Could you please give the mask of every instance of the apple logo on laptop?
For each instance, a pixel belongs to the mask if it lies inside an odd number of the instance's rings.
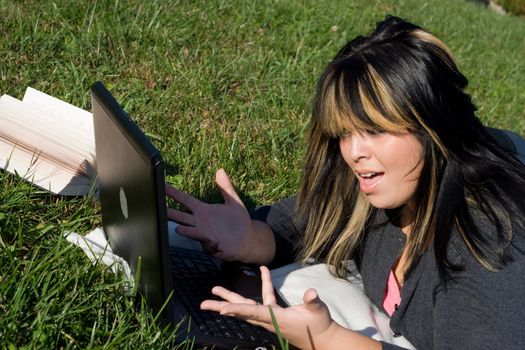
[[[120,200],[120,204],[121,210],[123,215],[126,220],[128,219],[128,208],[126,195],[124,190],[123,187],[120,187],[119,196]]]

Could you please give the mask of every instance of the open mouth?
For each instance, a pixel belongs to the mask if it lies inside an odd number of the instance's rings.
[[[361,189],[365,192],[372,189],[382,178],[384,174],[384,172],[367,172],[369,173],[364,173],[358,174],[360,181],[361,185]]]

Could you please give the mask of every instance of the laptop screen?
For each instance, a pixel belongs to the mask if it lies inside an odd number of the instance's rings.
[[[163,163],[159,152],[123,110],[102,83],[98,82],[92,86],[92,107],[94,123],[97,168],[104,230],[113,251],[128,262],[133,273],[140,282],[140,291],[147,299],[149,305],[158,310],[171,290],[171,281],[169,273],[168,250],[168,242]]]

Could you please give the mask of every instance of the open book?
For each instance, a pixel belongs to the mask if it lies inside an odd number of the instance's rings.
[[[96,192],[95,148],[93,122],[91,113],[29,87],[28,87],[22,101],[7,95],[0,96],[0,167],[27,180],[40,187],[53,193],[63,195],[84,195],[91,191]]]

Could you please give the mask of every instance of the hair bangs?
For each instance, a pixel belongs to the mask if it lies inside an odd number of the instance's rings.
[[[401,97],[397,94],[392,93],[396,87],[388,86],[385,81],[377,71],[371,64],[366,63],[366,72],[359,84],[359,97],[365,113],[373,124],[381,131],[394,133],[417,128],[412,121],[414,119],[407,115],[403,106],[408,104],[408,101],[400,101]]]
[[[317,114],[319,125],[326,136],[333,138],[340,138],[350,133],[357,132],[390,132],[394,133],[403,131],[416,127],[409,122],[409,118],[401,113],[402,109],[375,69],[364,61],[359,70],[352,66],[345,69],[335,69],[326,75],[322,90],[324,92],[320,99]],[[356,72],[363,72],[357,75]]]
[[[356,109],[353,103],[347,97],[348,92],[352,92],[354,89],[344,86],[345,83],[341,73],[336,77],[334,72],[325,81],[324,93],[320,101],[321,107],[318,114],[319,124],[321,128],[321,132],[331,138],[339,138],[356,129],[360,126],[359,110],[356,114]]]

